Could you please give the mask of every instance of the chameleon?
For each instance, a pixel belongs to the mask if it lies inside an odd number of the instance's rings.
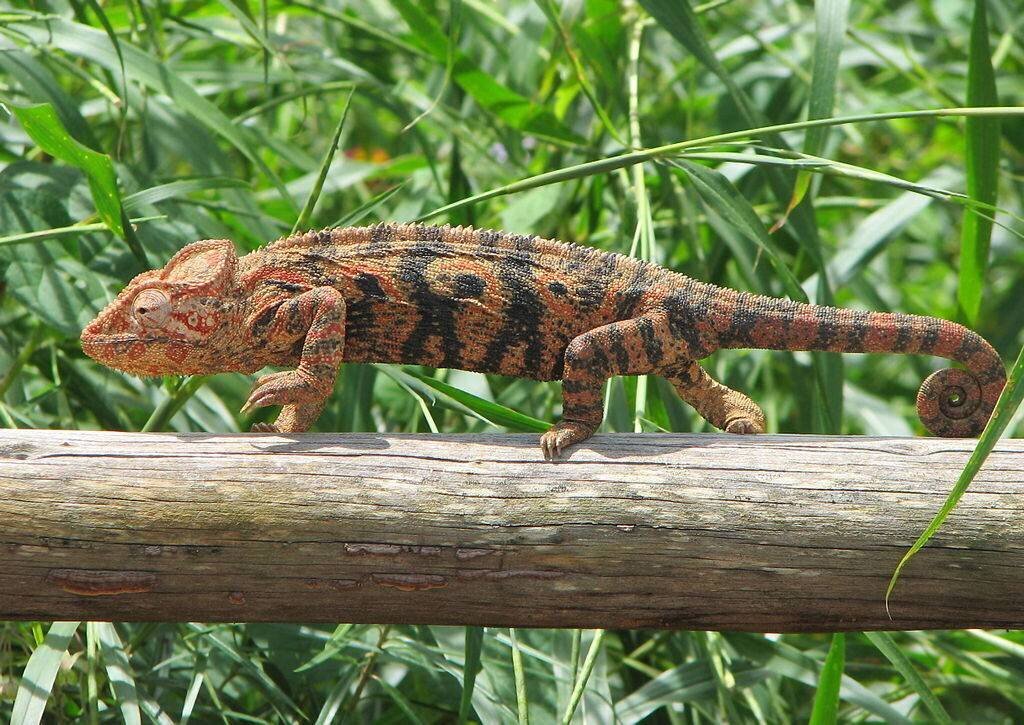
[[[241,412],[267,406],[283,406],[274,424],[254,424],[253,432],[297,433],[308,430],[322,412],[343,361],[405,363],[562,382],[562,418],[539,438],[543,455],[550,460],[593,435],[603,420],[603,385],[612,375],[661,375],[708,423],[729,433],[764,433],[766,418],[755,401],[713,379],[699,361],[719,349],[738,348],[804,351],[917,353],[944,357],[962,365],[933,372],[920,387],[916,406],[923,425],[937,436],[966,437],[980,434],[1007,379],[1000,356],[984,338],[960,324],[930,316],[836,308],[759,295],[712,285],[636,258],[551,239],[460,226],[384,223],[293,234],[240,257],[230,240],[202,240],[183,247],[163,267],[137,275],[81,333],[83,352],[107,366],[138,376],[207,374],[232,371],[251,375],[269,365],[290,368],[258,377]]]

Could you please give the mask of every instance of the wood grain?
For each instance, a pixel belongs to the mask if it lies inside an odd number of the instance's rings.
[[[941,533],[907,568],[892,600],[890,620],[882,602],[887,580],[899,558],[935,513],[975,444],[971,440],[849,437],[688,435],[599,435],[560,463],[543,462],[534,436],[302,435],[190,435],[2,430],[0,445],[0,619],[66,619],[382,622],[571,627],[649,627],[770,631],[807,631],[1024,626],[1024,441],[1001,442]]]

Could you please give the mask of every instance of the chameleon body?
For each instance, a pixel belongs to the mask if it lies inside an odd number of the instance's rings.
[[[239,258],[229,240],[206,240],[185,246],[162,269],[141,273],[82,331],[84,352],[107,365],[136,375],[203,374],[230,371],[253,373],[269,364],[293,368],[259,377],[243,410],[272,405],[284,406],[274,425],[256,425],[253,430],[289,433],[307,430],[321,413],[342,361],[409,363],[563,382],[563,419],[540,437],[545,457],[556,457],[566,446],[588,439],[603,420],[603,381],[614,375],[657,374],[671,382],[681,397],[714,426],[738,434],[764,431],[764,416],[753,400],[713,380],[697,361],[722,348],[919,353],[946,357],[964,365],[934,373],[922,384],[917,401],[921,421],[934,435],[976,436],[988,420],[1006,377],[998,354],[982,337],[958,324],[932,317],[831,308],[756,295],[704,283],[637,259],[537,237],[459,227],[381,224],[295,234]]]

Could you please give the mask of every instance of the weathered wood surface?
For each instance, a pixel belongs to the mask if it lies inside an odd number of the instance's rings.
[[[189,435],[0,430],[0,619],[63,619],[383,622],[588,627],[655,627],[791,631],[1024,626],[1024,440],[1001,443],[941,533],[906,569],[886,615],[883,590],[896,562],[939,507],[975,441],[852,437],[685,435],[602,435],[577,448],[565,462],[542,462],[536,436]]]

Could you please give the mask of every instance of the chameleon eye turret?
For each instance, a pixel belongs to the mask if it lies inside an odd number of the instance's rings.
[[[170,317],[171,311],[171,305],[170,300],[166,293],[156,289],[147,289],[140,292],[134,299],[132,312],[134,316],[144,327],[157,328],[164,326]]]

